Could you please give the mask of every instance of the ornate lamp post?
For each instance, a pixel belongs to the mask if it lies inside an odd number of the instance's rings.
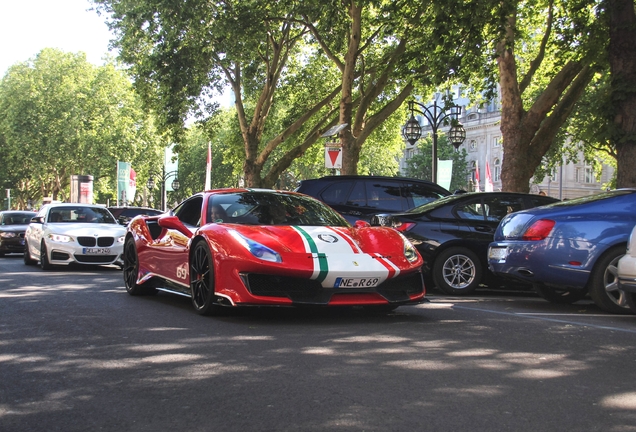
[[[413,146],[422,136],[422,128],[413,113],[421,114],[428,122],[432,130],[433,137],[432,160],[432,181],[437,184],[437,130],[441,126],[453,124],[448,133],[449,140],[457,150],[465,139],[466,135],[465,131],[462,125],[458,123],[458,118],[461,113],[461,107],[458,105],[447,106],[442,109],[435,99],[432,106],[428,106],[412,100],[408,102],[411,114],[409,119],[403,127],[401,136]]]
[[[159,177],[158,181],[160,182],[161,192],[161,208],[164,212],[168,209],[166,208],[167,198],[167,192],[165,182],[171,177],[175,177],[171,184],[172,189],[175,191],[179,190],[180,184],[177,177],[177,170],[168,172],[165,171],[165,166],[163,166],[161,174],[153,174]],[[149,190],[155,189],[155,182],[152,173],[146,185]]]

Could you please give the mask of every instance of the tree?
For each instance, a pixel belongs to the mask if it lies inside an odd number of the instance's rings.
[[[456,151],[452,145],[448,141],[448,137],[442,134],[438,138],[438,158],[441,160],[452,160],[453,165],[452,174],[449,190],[453,191],[459,189],[468,190],[467,185],[467,180],[469,172],[466,159],[467,155],[466,150],[462,148],[461,151]],[[429,136],[417,143],[417,152],[413,157],[408,160],[406,173],[408,177],[430,180],[432,175],[432,140]]]
[[[148,105],[161,113],[161,125],[177,135],[190,111],[202,106],[214,110],[205,97],[228,83],[235,95],[235,105],[245,158],[243,172],[246,184],[252,186],[271,186],[292,163],[316,143],[323,131],[337,123],[348,123],[340,136],[345,152],[343,173],[355,173],[363,143],[398,108],[416,86],[438,84],[459,71],[466,60],[476,56],[470,52],[481,51],[475,32],[489,15],[476,2],[469,8],[454,9],[441,2],[422,3],[412,0],[397,3],[374,0],[359,0],[316,2],[246,0],[217,3],[199,0],[178,3],[168,0],[125,2],[110,0],[94,0],[100,11],[109,15],[109,25],[117,31],[121,57],[131,68],[136,87]],[[268,120],[275,115],[284,126],[276,130],[269,127]],[[422,62],[422,55],[436,55]]]
[[[70,175],[93,175],[95,182],[95,193],[111,197],[116,186],[116,164],[118,160],[130,161],[140,170],[157,155],[159,138],[154,132],[152,120],[144,111],[127,77],[112,64],[96,67],[88,63],[83,53],[72,54],[53,49],[44,49],[33,60],[12,66],[0,83],[0,129],[5,183],[18,190],[19,199],[36,201],[44,197],[65,200],[70,196]]]
[[[502,107],[501,128],[505,155],[502,166],[502,178],[503,190],[528,192],[531,178],[585,89],[598,67],[602,66],[604,49],[603,34],[603,23],[594,14],[595,1],[530,0],[530,1],[509,1],[501,11],[504,18],[503,35],[496,46]]]
[[[636,187],[636,19],[635,8],[633,0],[607,0],[606,5],[609,18],[609,59],[611,74],[611,106],[609,123],[612,127],[611,132],[611,140],[615,147],[618,162],[617,187]]]

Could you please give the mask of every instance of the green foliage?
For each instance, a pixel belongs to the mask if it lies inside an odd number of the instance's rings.
[[[144,111],[127,77],[112,64],[96,67],[87,62],[84,53],[73,54],[45,48],[34,60],[12,66],[0,83],[0,131],[3,159],[2,180],[6,187],[19,191],[15,194],[23,204],[28,200],[36,202],[47,196],[62,200],[70,198],[70,175],[92,175],[95,179],[94,190],[98,203],[115,196],[116,185],[116,164],[118,160],[131,162],[135,170],[142,171],[158,155],[160,140],[154,130],[152,118]]]
[[[437,150],[439,160],[453,160],[453,167],[451,181],[449,190],[453,191],[459,189],[468,190],[467,181],[469,173],[468,164],[466,160],[467,155],[466,150],[462,148],[461,151],[456,151],[453,146],[449,143],[446,135],[439,135]],[[420,179],[431,180],[432,174],[432,137],[429,136],[424,139],[420,140],[417,145],[417,152],[412,158],[407,161],[407,168],[406,172],[407,176]]]

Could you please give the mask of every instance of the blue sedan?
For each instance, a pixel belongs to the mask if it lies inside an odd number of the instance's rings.
[[[618,289],[617,276],[617,262],[625,254],[627,241],[636,221],[636,189],[619,189],[511,214],[502,219],[496,231],[488,252],[489,268],[500,277],[532,283],[539,294],[547,300],[557,303],[574,303],[589,294],[596,304],[605,311],[616,313],[629,313],[624,294]]]

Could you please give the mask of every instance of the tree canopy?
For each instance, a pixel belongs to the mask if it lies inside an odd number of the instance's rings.
[[[32,60],[12,66],[0,83],[0,141],[2,157],[0,177],[5,184],[15,190],[11,193],[24,206],[27,200],[35,202],[47,197],[63,200],[68,199],[70,175],[90,175],[94,177],[96,193],[111,197],[116,186],[117,160],[129,161],[140,170],[158,154],[160,138],[155,132],[152,120],[145,112],[126,75],[112,64],[96,67],[87,62],[84,53],[74,54],[46,48]]]

